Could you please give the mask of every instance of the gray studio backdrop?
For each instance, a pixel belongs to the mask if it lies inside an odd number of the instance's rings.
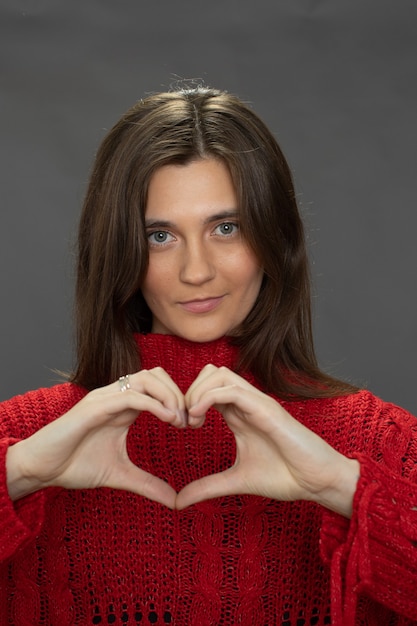
[[[314,301],[317,347],[321,365],[335,374],[364,385],[381,396],[417,413],[416,368],[417,257],[416,226],[417,1],[413,0],[249,0],[173,1],[105,0],[0,0],[0,160],[1,198],[0,243],[1,266],[0,399],[60,380],[54,370],[69,370],[73,361],[71,311],[72,306],[74,233],[91,161],[97,144],[123,111],[145,93],[169,88],[178,77],[193,78],[236,93],[251,102],[274,131],[291,163],[309,236],[315,292]]]

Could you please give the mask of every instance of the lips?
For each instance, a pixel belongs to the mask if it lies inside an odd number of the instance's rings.
[[[190,313],[205,313],[213,311],[223,301],[224,295],[219,297],[214,297],[202,299],[199,299],[181,302],[179,303],[181,307],[185,310]]]

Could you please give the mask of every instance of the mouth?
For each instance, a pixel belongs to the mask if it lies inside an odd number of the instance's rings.
[[[179,302],[180,306],[186,311],[190,313],[206,313],[212,311],[217,308],[223,300],[225,296],[221,296],[217,297],[212,297],[208,298],[191,300],[189,301]]]

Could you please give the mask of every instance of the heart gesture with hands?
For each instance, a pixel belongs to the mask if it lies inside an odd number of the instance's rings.
[[[41,429],[30,437],[10,447],[7,458],[8,485],[11,498],[16,499],[47,486],[58,486],[74,489],[105,487],[128,490],[159,502],[171,508],[181,509],[205,499],[236,494],[251,494],[286,501],[303,499],[317,502],[348,517],[351,513],[352,502],[358,476],[358,461],[344,457],[318,436],[298,422],[277,402],[225,367],[206,365],[184,395],[163,368],[142,371],[130,376],[128,389],[123,392],[117,382],[91,392],[64,415]],[[129,429],[140,411],[147,411],[176,428],[200,428],[204,423],[206,413],[210,407],[216,408],[222,415],[235,436],[237,453],[234,465],[223,472],[204,477],[189,484],[178,494],[164,481],[134,465],[127,454],[126,441]]]

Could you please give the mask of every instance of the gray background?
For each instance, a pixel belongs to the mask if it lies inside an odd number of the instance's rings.
[[[291,164],[309,234],[315,292],[314,303],[317,346],[321,364],[332,373],[366,386],[381,396],[417,413],[416,371],[417,252],[416,247],[416,126],[417,4],[414,0],[210,0],[147,0],[0,0],[0,179],[1,183],[0,256],[1,280],[0,399],[57,381],[54,369],[69,370],[73,360],[71,316],[73,277],[73,246],[77,219],[93,154],[104,133],[132,103],[146,93],[169,88],[177,78],[194,78],[235,93],[252,103],[277,136]]]

